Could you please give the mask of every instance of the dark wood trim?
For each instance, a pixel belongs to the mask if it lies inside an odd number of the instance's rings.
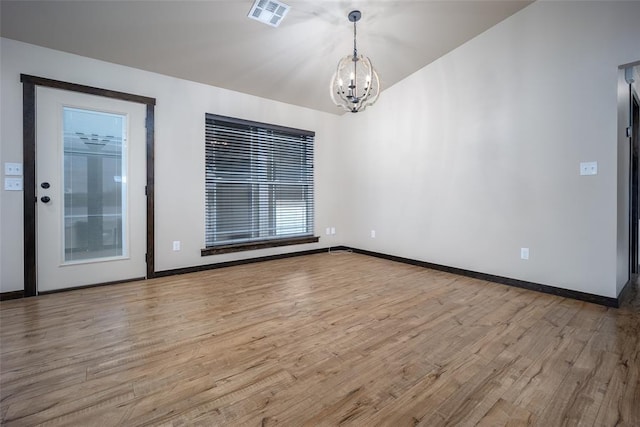
[[[149,105],[155,105],[156,101],[155,98],[147,97],[128,93],[110,90],[89,86],[50,79],[46,78],[23,74],[21,74],[21,82],[31,84],[36,86],[40,86],[94,95]]]
[[[629,100],[630,104],[629,109],[632,133],[629,139],[629,243],[629,277],[630,279],[639,272],[638,267],[639,260],[638,255],[639,246],[638,225],[640,218],[640,202],[639,198],[640,194],[639,182],[640,178],[640,140],[638,136],[640,129],[639,125],[640,121],[640,102],[633,92],[631,83],[629,86]]]
[[[230,261],[196,266],[169,270],[159,271],[155,273],[155,277],[165,277],[175,275],[185,274],[209,270],[234,266],[281,259],[328,252],[331,252],[339,250],[347,250],[348,248],[341,246],[337,247],[333,247],[295,252],[252,258]]]
[[[147,215],[146,222],[147,226],[146,241],[146,246],[147,278],[153,278],[155,274],[155,230],[155,212],[154,208],[155,204],[155,189],[154,185],[155,181],[155,169],[154,171],[155,159],[154,145],[155,137],[155,110],[153,104],[147,104],[146,127],[146,166],[147,170],[146,179]]]
[[[588,302],[610,307],[619,308],[619,299],[607,297],[571,290],[511,278],[452,267],[407,258],[354,248],[348,248],[357,253],[377,257],[389,260],[447,272],[459,275],[511,286],[540,292]]]
[[[637,282],[638,278],[638,274],[634,274],[625,284],[619,294],[617,299],[618,301],[618,306],[620,306],[628,299],[633,298],[634,293],[633,291]]]
[[[165,277],[248,264],[329,252],[346,251],[422,267],[501,284],[587,302],[609,307],[618,308],[622,302],[632,290],[638,276],[635,276],[627,282],[617,298],[612,298],[576,291],[500,276],[468,270],[381,253],[344,246],[337,246],[317,249],[223,262],[155,272],[155,277]],[[144,280],[144,278],[136,278],[127,280],[97,284],[52,291],[42,292],[40,294],[56,293],[93,287],[124,283],[133,281]],[[13,298],[21,298],[20,291],[6,293],[9,294],[17,293]]]
[[[284,246],[319,242],[319,237],[315,236],[311,236],[309,237],[301,237],[281,239],[270,239],[259,241],[254,241],[246,243],[223,245],[201,249],[201,256],[207,256],[244,251],[261,249]]]
[[[23,85],[23,177],[24,231],[23,235],[24,243],[24,296],[34,296],[38,294],[37,287],[37,276],[36,195],[36,86],[40,86],[99,96],[142,104],[146,105],[146,166],[147,170],[146,179],[147,208],[146,231],[147,242],[146,247],[147,277],[153,277],[155,266],[154,250],[155,246],[154,199],[154,170],[155,122],[154,107],[157,102],[154,98],[66,82],[30,75],[20,74],[20,80]]]
[[[0,301],[3,301],[15,299],[20,299],[24,297],[24,291],[20,290],[18,291],[14,291],[4,292],[0,293]]]
[[[75,291],[83,289],[98,287],[114,285],[127,283],[145,280],[145,277],[141,277],[137,278],[133,278],[115,281],[99,283],[72,287],[61,289],[56,290],[44,291],[39,292],[39,295],[44,295],[53,294],[71,291]]]
[[[29,82],[23,82],[23,240],[24,262],[24,296],[28,297],[37,295],[36,276],[37,267],[36,260],[36,115],[36,88],[34,84]]]
[[[254,121],[238,118],[225,116],[209,113],[205,113],[205,119],[214,120],[218,120],[224,122],[233,123],[239,125],[256,127],[273,130],[290,134],[308,136],[314,137],[316,132],[272,124]]]

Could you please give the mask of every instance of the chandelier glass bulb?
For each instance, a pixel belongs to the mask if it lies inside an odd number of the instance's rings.
[[[363,55],[359,55],[357,51],[356,40],[356,23],[360,18],[362,14],[358,11],[351,11],[348,16],[349,20],[354,23],[354,45],[353,54],[345,57],[340,60],[331,81],[330,90],[331,97],[334,103],[339,107],[347,111],[355,113],[363,110],[368,106],[373,104],[377,99],[379,94],[380,88],[379,78],[371,63],[370,59]]]

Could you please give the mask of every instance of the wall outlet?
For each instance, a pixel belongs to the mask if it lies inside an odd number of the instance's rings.
[[[173,246],[172,244],[173,250],[174,251],[180,251],[181,249],[181,242],[179,241],[173,241]]]
[[[331,233],[331,228],[329,227],[328,226],[325,230],[325,234],[328,235],[332,234]]]
[[[528,260],[529,258],[529,248],[521,248],[520,251],[520,256],[522,260]]]
[[[370,232],[370,236],[371,238],[375,238],[376,236],[376,232],[375,230],[371,230]]]
[[[22,163],[5,163],[5,175],[14,176],[22,176],[23,172],[23,168]]]
[[[331,235],[335,235],[336,233],[336,229],[335,227],[331,227],[330,231]]]
[[[5,190],[10,191],[22,191],[23,189],[23,181],[22,177],[17,178],[13,178],[5,177],[4,188]]]

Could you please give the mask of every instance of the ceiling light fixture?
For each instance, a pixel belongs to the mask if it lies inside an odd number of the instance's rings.
[[[348,14],[348,20],[354,24],[354,33],[353,54],[345,57],[340,60],[336,70],[331,81],[330,91],[333,102],[339,107],[354,113],[362,111],[368,106],[376,102],[379,94],[380,88],[379,78],[369,59],[363,55],[358,55],[356,44],[356,22],[360,20],[361,16],[361,12],[356,10]],[[349,83],[345,86],[345,82]]]

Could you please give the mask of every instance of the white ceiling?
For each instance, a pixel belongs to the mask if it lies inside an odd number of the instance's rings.
[[[532,2],[521,0],[422,1],[398,0],[339,0],[331,1],[283,0],[292,7],[280,27],[274,28],[247,18],[254,0],[164,1],[145,0],[25,1],[0,0],[0,34],[4,37],[120,64],[337,114],[342,112],[329,101],[329,82],[339,59],[351,53],[353,27],[346,17],[350,10],[362,10],[362,18],[358,24],[358,51],[371,59],[380,76],[383,88],[387,88],[496,24]]]

